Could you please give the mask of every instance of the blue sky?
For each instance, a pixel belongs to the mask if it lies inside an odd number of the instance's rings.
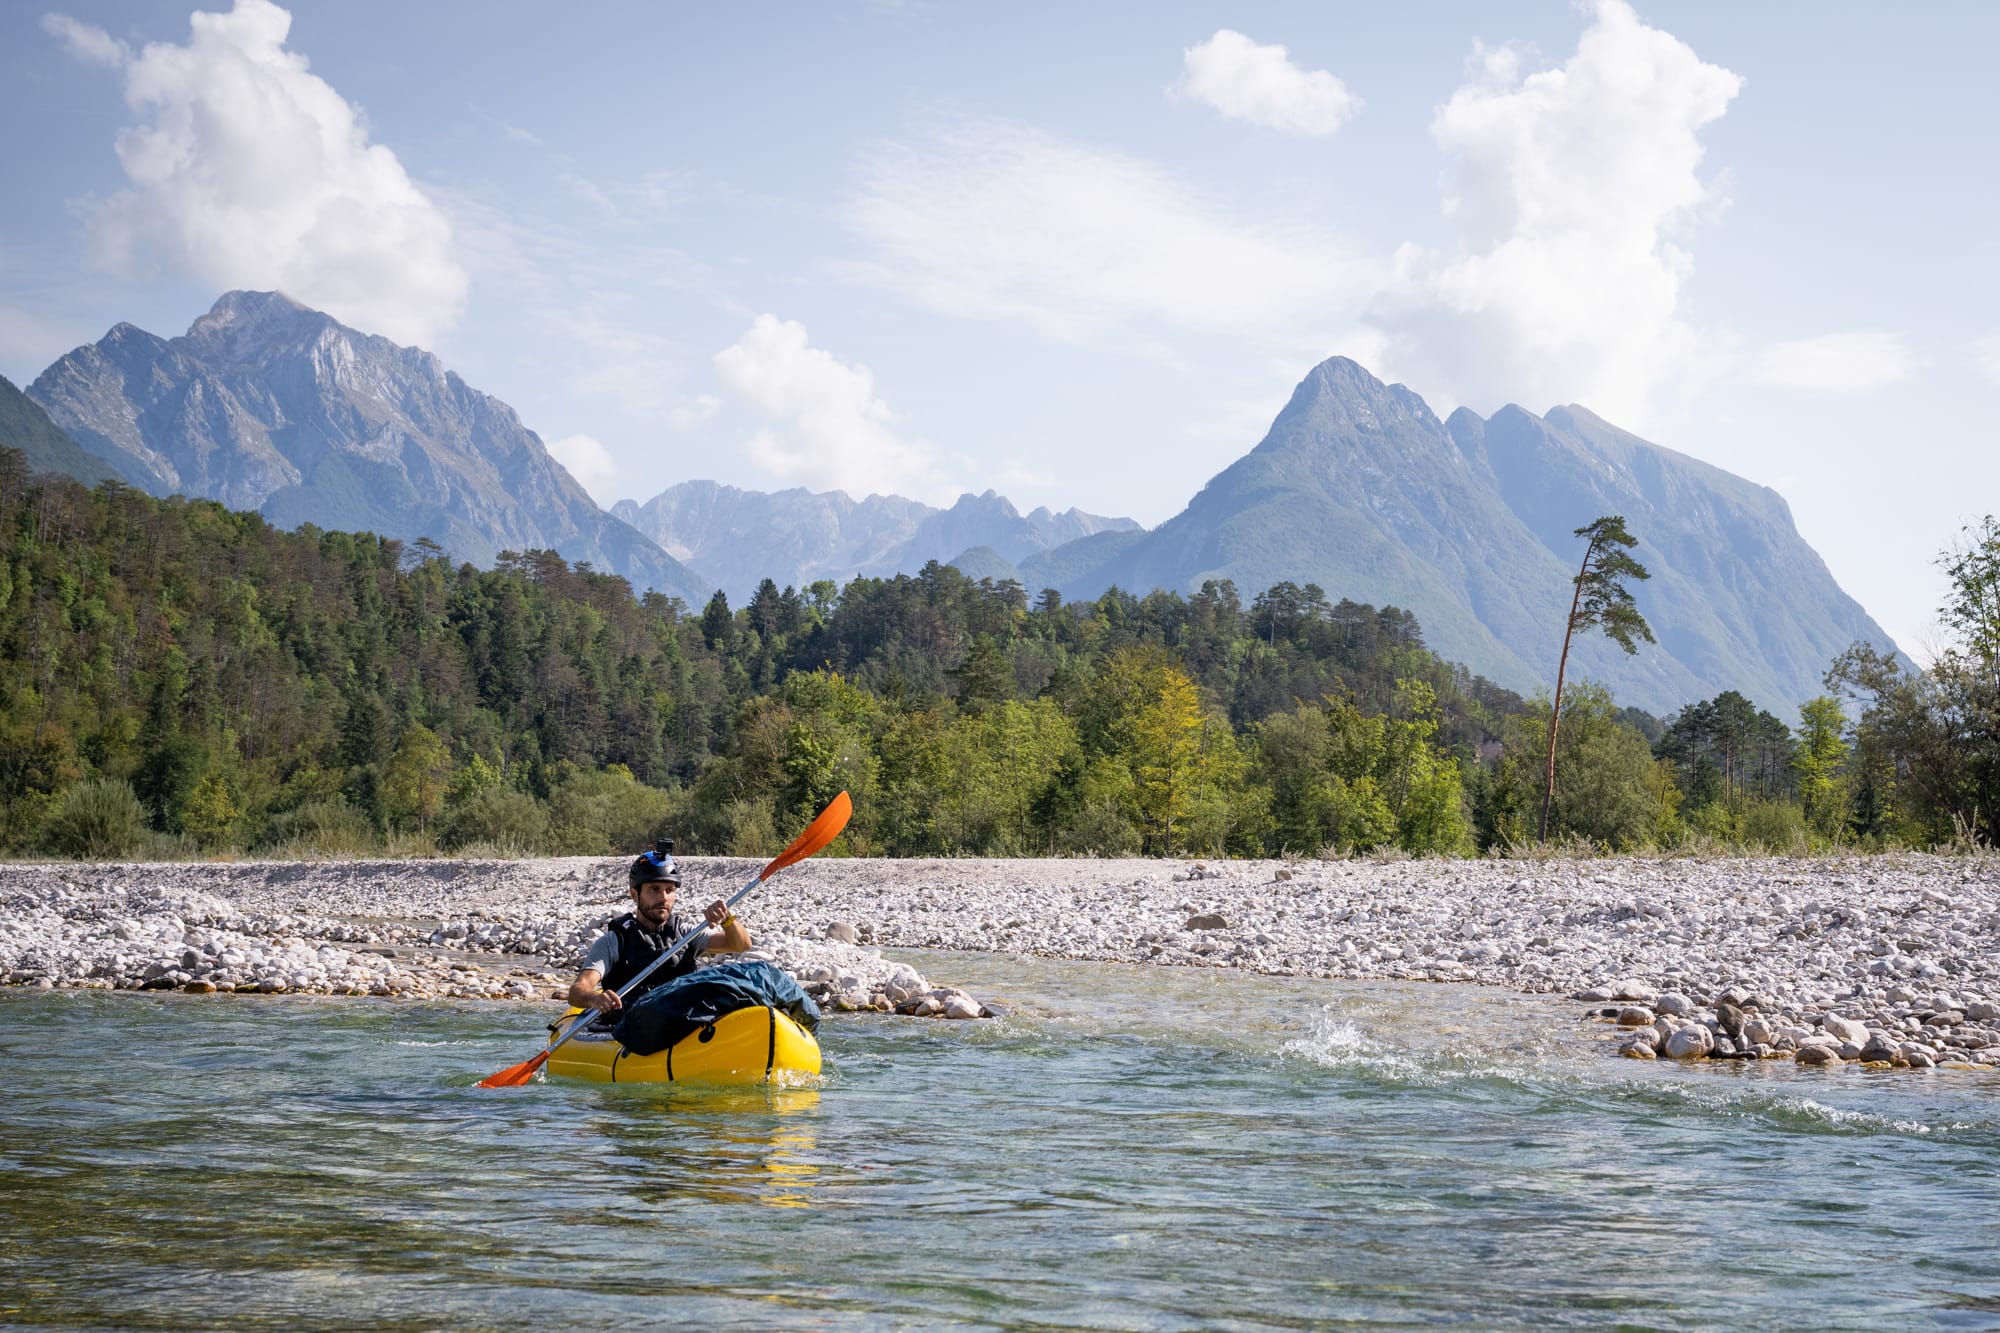
[[[1995,5],[1637,3],[981,5],[936,3],[724,5],[214,1],[209,10],[107,0],[0,13],[0,99],[11,206],[0,212],[0,372],[20,383],[122,319],[173,336],[230,287],[279,288],[358,327],[431,348],[475,386],[510,402],[604,504],[700,476],[748,487],[895,491],[935,502],[993,486],[1016,501],[1162,521],[1260,437],[1298,379],[1321,357],[1345,353],[1448,411],[1577,402],[1646,437],[1777,488],[1836,576],[1911,652],[1937,643],[1938,551],[1971,519],[2000,507],[2000,309],[1993,152],[2000,92],[1987,68],[2000,24]]]

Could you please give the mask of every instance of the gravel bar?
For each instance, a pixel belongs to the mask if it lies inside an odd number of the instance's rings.
[[[995,1012],[953,986],[935,986],[884,949],[973,950],[1328,978],[1474,983],[1574,997],[1582,1015],[1621,1031],[1610,1047],[1631,1058],[1764,1059],[1916,1067],[2000,1065],[2000,857],[1897,855],[1856,858],[1248,861],[1064,859],[813,859],[764,884],[741,907],[762,955],[790,971],[827,1007],[971,1018]],[[547,1000],[569,982],[584,947],[623,905],[624,857],[528,860],[0,865],[0,979],[13,986]],[[749,883],[758,861],[692,857],[681,899],[690,908]]]

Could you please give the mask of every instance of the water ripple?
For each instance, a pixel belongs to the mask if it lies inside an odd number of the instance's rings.
[[[700,1322],[720,1327],[1245,1328],[1389,1327],[1850,1329],[2000,1326],[2000,1228],[1989,1200],[2000,1152],[1993,1083],[1969,1076],[1634,1065],[1608,1057],[1561,1003],[1453,987],[1368,987],[947,955],[918,963],[1009,1005],[1012,1017],[978,1025],[834,1015],[822,1029],[828,1072],[807,1087],[743,1089],[592,1087],[550,1082],[497,1093],[471,1084],[539,1045],[539,1018],[520,1008],[471,1004],[184,1002],[129,996],[0,996],[11,1082],[0,1107],[0,1234],[37,1262],[7,1283],[0,1324],[44,1327],[471,1328]]]

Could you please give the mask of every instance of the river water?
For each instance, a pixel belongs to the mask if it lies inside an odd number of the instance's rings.
[[[814,1086],[784,1089],[609,1088],[541,1082],[508,1091],[471,1086],[541,1044],[536,1013],[520,1006],[80,993],[0,993],[0,1328],[350,1328],[659,1327],[1311,1328],[2000,1329],[2000,1076],[1963,1072],[1804,1071],[1788,1065],[1646,1065],[1613,1058],[1573,1003],[1469,988],[1323,982],[983,956],[908,954],[919,969],[1009,1008],[1007,1018],[975,1024],[836,1014],[820,1029],[828,1070]]]

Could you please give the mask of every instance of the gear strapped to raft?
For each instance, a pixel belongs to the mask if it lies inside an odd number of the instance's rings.
[[[786,1014],[809,1032],[817,1029],[820,1015],[816,1005],[792,977],[769,962],[748,960],[713,965],[647,991],[642,998],[627,1006],[611,1036],[634,1055],[650,1055],[666,1049],[730,1013],[748,1007],[767,1006]]]

